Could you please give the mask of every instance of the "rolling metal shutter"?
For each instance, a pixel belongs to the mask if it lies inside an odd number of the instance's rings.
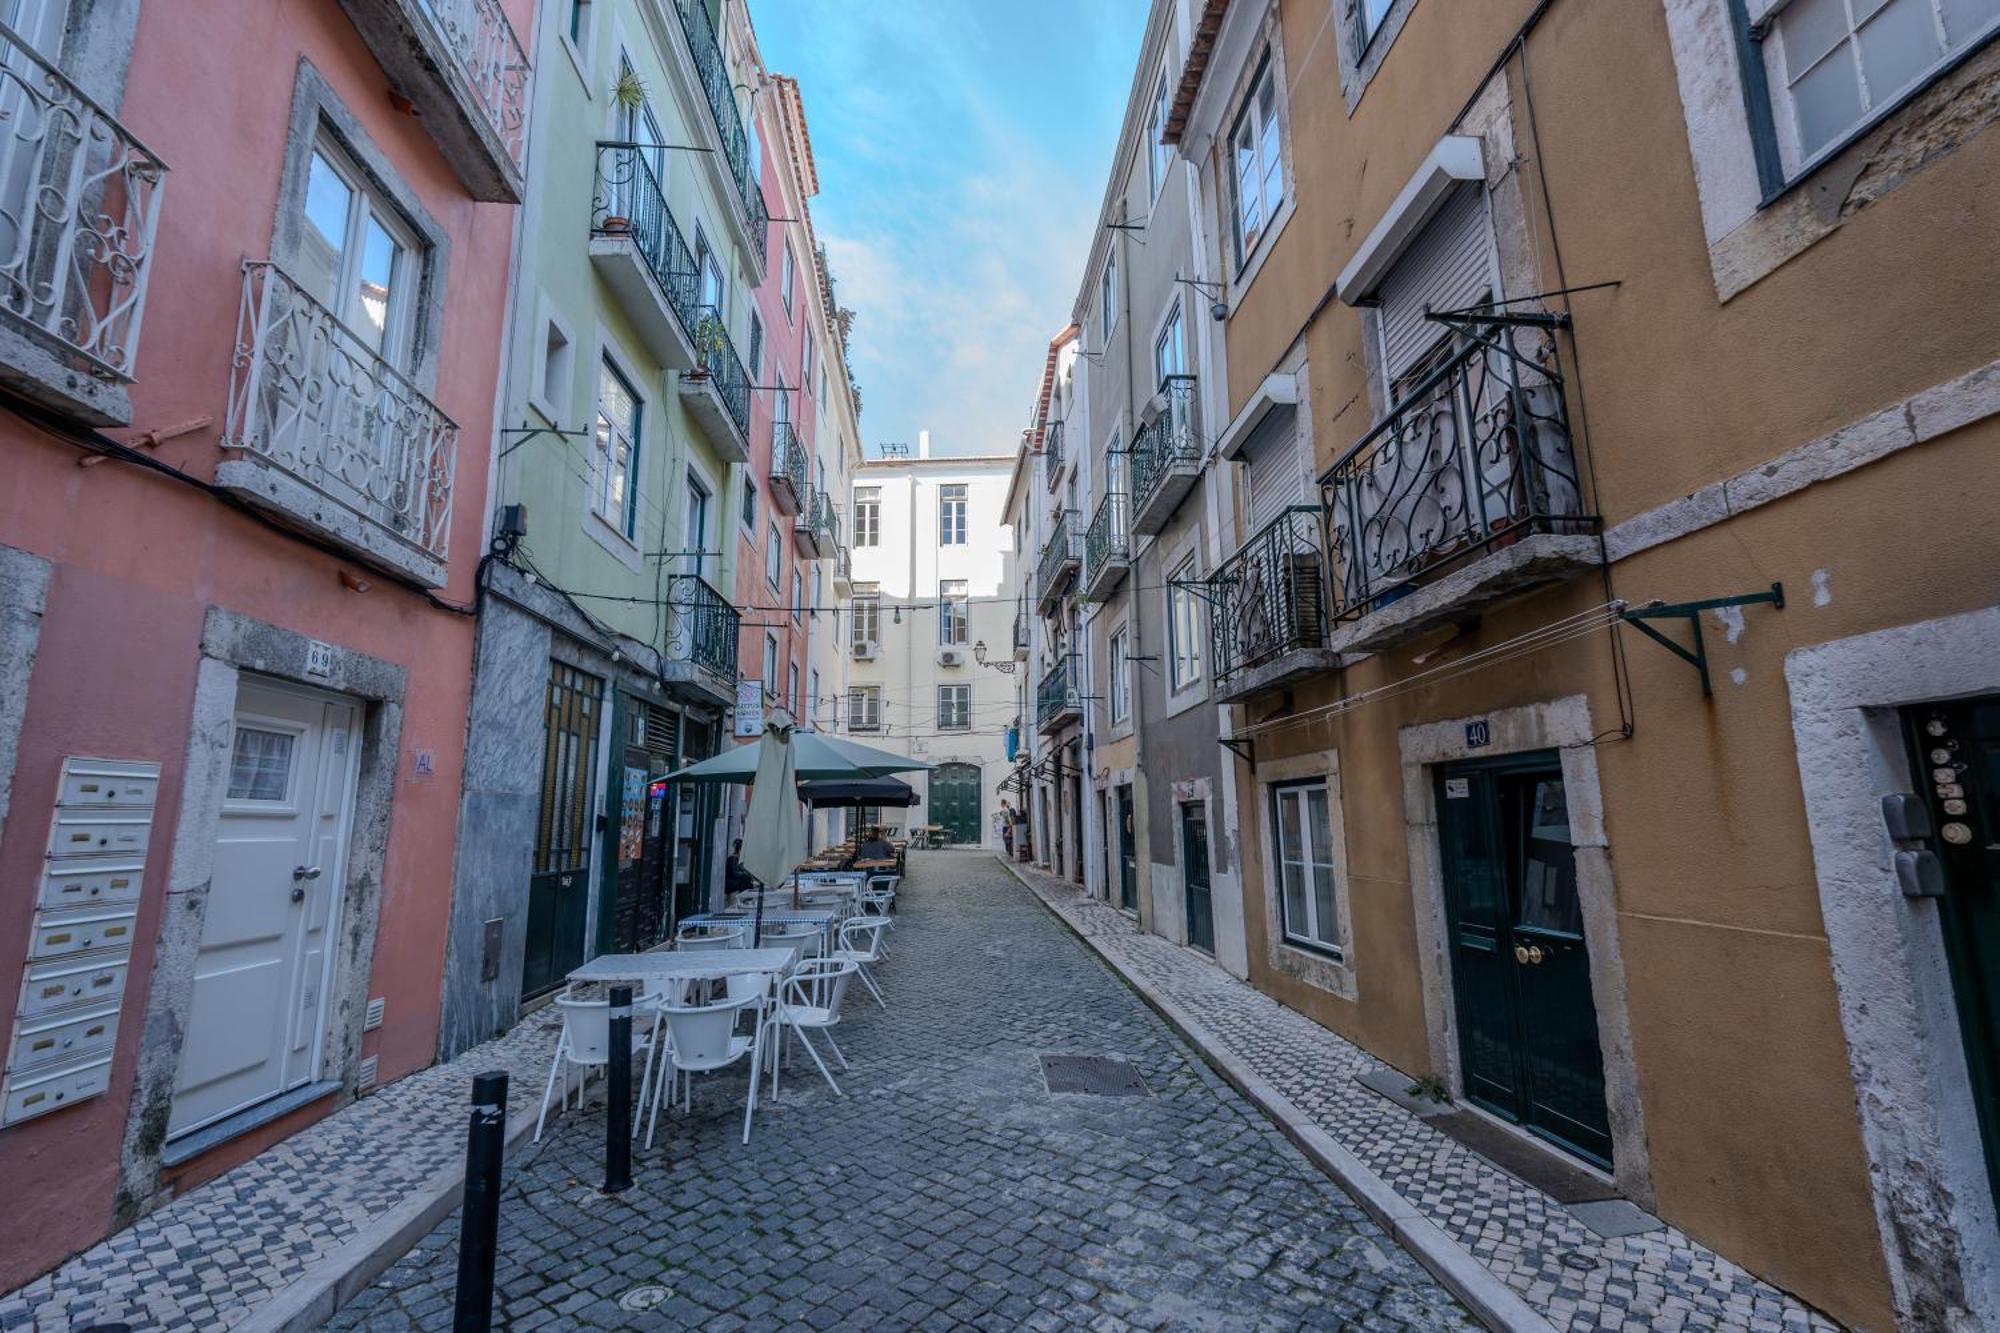
[[[1299,456],[1296,408],[1288,405],[1271,409],[1253,431],[1241,450],[1248,470],[1248,532],[1253,534],[1263,529],[1288,506],[1308,503],[1305,471]]]
[[[1460,187],[1418,235],[1382,281],[1377,293],[1386,381],[1392,386],[1447,333],[1443,326],[1424,318],[1428,312],[1460,309],[1487,300],[1494,291],[1496,260],[1483,187]]]

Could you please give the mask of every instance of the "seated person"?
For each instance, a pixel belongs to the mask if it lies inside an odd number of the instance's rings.
[[[860,861],[886,861],[894,859],[895,853],[892,846],[883,835],[883,831],[878,827],[869,829],[856,854],[856,859]]]
[[[761,883],[746,870],[741,861],[742,839],[736,839],[732,844],[731,852],[725,862],[725,893],[732,897],[746,892],[755,891]]]

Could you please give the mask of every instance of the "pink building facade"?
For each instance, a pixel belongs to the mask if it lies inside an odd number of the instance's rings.
[[[27,0],[0,84],[0,216],[0,250],[17,258],[0,271],[0,871],[0,1008],[7,1034],[0,1173],[13,1204],[0,1219],[0,1289],[17,1285],[182,1189],[258,1152],[366,1089],[427,1065],[434,1057],[469,686],[473,604],[513,233],[532,0],[173,0]],[[63,208],[26,213],[17,201],[55,190]]]

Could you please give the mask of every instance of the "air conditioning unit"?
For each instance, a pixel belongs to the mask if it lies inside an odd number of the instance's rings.
[[[880,645],[874,641],[866,641],[853,644],[853,657],[857,660],[873,660],[879,655]]]
[[[937,665],[948,667],[960,667],[964,665],[967,654],[965,648],[955,647],[940,647],[937,651]]]

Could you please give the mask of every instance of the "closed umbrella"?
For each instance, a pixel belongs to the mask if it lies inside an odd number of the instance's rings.
[[[781,709],[773,714],[757,747],[757,764],[745,828],[743,869],[767,886],[781,884],[807,856],[807,834],[803,809],[797,795],[797,768],[794,748],[795,734],[788,715]],[[753,932],[753,945],[761,943],[762,893],[759,897]]]

